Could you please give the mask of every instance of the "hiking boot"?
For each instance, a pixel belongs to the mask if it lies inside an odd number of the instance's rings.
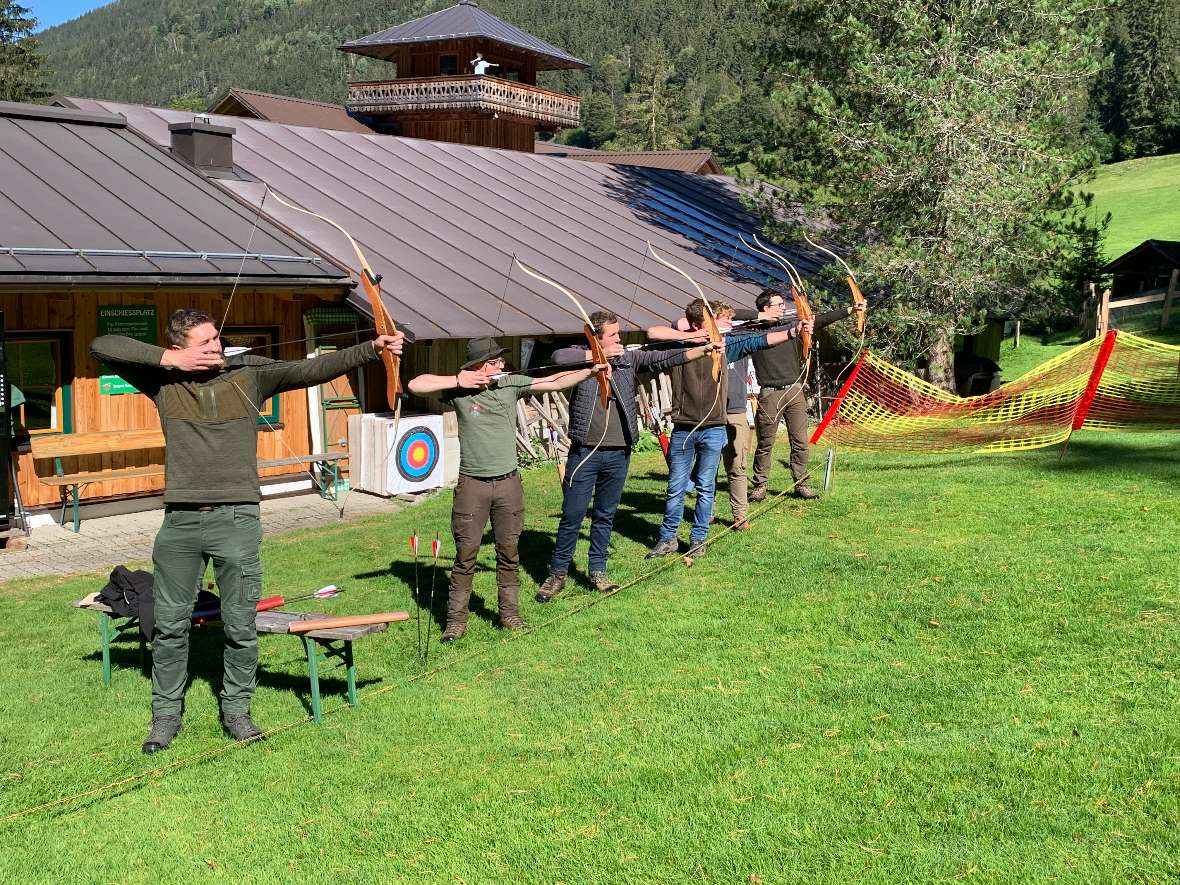
[[[678,552],[678,540],[674,538],[661,540],[645,555],[644,559],[653,559],[674,554]]]
[[[515,633],[523,632],[528,630],[527,624],[517,615],[501,615],[499,621],[500,628],[511,631]]]
[[[702,540],[697,542],[692,542],[689,549],[684,556],[689,559],[698,559],[706,555],[706,540]]]
[[[732,530],[737,531],[746,531],[750,529],[750,524],[746,516],[739,516],[734,518],[732,525]]]
[[[619,590],[619,585],[608,578],[605,572],[597,571],[592,571],[589,576],[591,585],[596,592],[607,594],[613,593]]]
[[[795,488],[794,495],[797,498],[805,500],[813,500],[819,498],[818,494],[807,485],[805,484],[800,484]]]
[[[756,486],[749,492],[748,499],[751,503],[757,503],[765,500],[767,493],[767,486]]]
[[[535,595],[535,600],[540,603],[546,603],[556,596],[563,590],[566,580],[566,575],[560,575],[550,574],[540,587]]]
[[[465,633],[465,624],[448,623],[442,633],[439,642],[445,644],[451,643],[463,637]]]
[[[249,713],[235,715],[223,714],[222,723],[225,733],[236,742],[256,741],[262,738],[262,733],[253,721]]]
[[[148,737],[142,745],[142,753],[150,755],[161,750],[167,749],[182,729],[182,723],[179,717],[162,716],[160,717],[153,717]]]

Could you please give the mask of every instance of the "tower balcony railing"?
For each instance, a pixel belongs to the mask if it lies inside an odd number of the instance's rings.
[[[501,113],[560,127],[577,127],[580,121],[580,98],[539,88],[535,86],[489,76],[465,75],[349,83],[348,107],[352,111],[365,114],[434,111],[468,111]]]

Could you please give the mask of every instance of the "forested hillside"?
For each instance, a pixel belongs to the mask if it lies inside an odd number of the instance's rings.
[[[69,94],[202,108],[226,88],[235,86],[332,101],[343,101],[348,78],[387,77],[390,66],[338,52],[338,44],[440,9],[447,3],[406,0],[358,0],[346,4],[301,0],[122,0],[41,35],[53,91]],[[657,146],[682,146],[700,141],[703,129],[734,147],[727,161],[741,161],[753,136],[743,131],[765,111],[764,67],[746,44],[758,36],[757,4],[736,0],[700,4],[674,0],[484,0],[484,8],[591,63],[592,71],[550,74],[544,84],[583,96],[586,128],[572,137],[597,145],[616,140],[619,147],[647,147],[640,104],[646,99],[661,119]]]

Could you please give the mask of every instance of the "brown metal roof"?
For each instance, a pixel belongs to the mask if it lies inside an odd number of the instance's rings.
[[[255,180],[220,180],[216,182],[257,207],[268,184],[286,199],[338,221],[355,236],[376,271],[384,275],[383,293],[392,316],[423,338],[469,337],[486,334],[525,335],[580,332],[583,320],[563,295],[511,269],[512,255],[575,292],[589,311],[608,308],[619,315],[627,328],[666,321],[696,295],[685,279],[645,256],[648,239],[666,258],[688,270],[709,295],[749,307],[764,282],[783,284],[785,272],[739,246],[736,236],[759,229],[759,220],[742,204],[742,193],[731,179],[598,163],[414,139],[287,126],[249,119],[214,118],[214,122],[236,125],[235,164]],[[270,200],[265,213],[316,244],[344,266],[357,266],[349,243],[330,226]],[[168,140],[167,124],[192,119],[191,113],[75,98],[80,107],[126,114],[131,126],[161,144]],[[813,276],[828,259],[795,250],[787,253],[802,272]],[[368,310],[354,292],[356,306]]]
[[[582,161],[665,169],[699,174],[720,175],[725,171],[710,149],[625,152],[599,151],[539,141],[535,145],[535,152],[549,155],[562,156]]]
[[[1155,269],[1161,266],[1180,266],[1180,242],[1153,239],[1145,241],[1111,261],[1099,271],[1104,274],[1134,272],[1148,268]]]
[[[343,280],[346,272],[264,218],[186,165],[129,131],[123,116],[0,101],[0,282],[49,277],[182,278],[189,283],[238,277],[256,283],[314,279],[329,284]]]
[[[587,63],[480,8],[475,0],[461,0],[457,5],[343,44],[339,48],[343,51],[388,60],[395,60],[397,46],[455,39],[484,39],[525,51],[537,57],[537,70],[568,69],[583,69],[589,67]]]
[[[209,113],[240,117],[248,117],[297,126],[310,126],[319,128],[362,133],[372,133],[372,129],[350,115],[344,106],[328,103],[237,88],[232,88],[209,109]]]

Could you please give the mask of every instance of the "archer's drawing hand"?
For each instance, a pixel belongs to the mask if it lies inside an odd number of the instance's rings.
[[[165,350],[161,358],[160,365],[186,372],[203,372],[219,368],[224,365],[224,358],[219,338],[214,340],[187,348],[172,348]]]
[[[398,356],[402,355],[405,337],[403,332],[399,331],[392,335],[381,335],[374,339],[373,344],[375,352],[379,355],[384,352],[388,352]]]
[[[461,370],[456,377],[458,387],[468,389],[485,389],[490,385],[493,378],[493,373],[484,368],[477,370]]]
[[[624,346],[620,341],[603,347],[603,351],[608,358],[615,358],[624,355],[626,350]]]

